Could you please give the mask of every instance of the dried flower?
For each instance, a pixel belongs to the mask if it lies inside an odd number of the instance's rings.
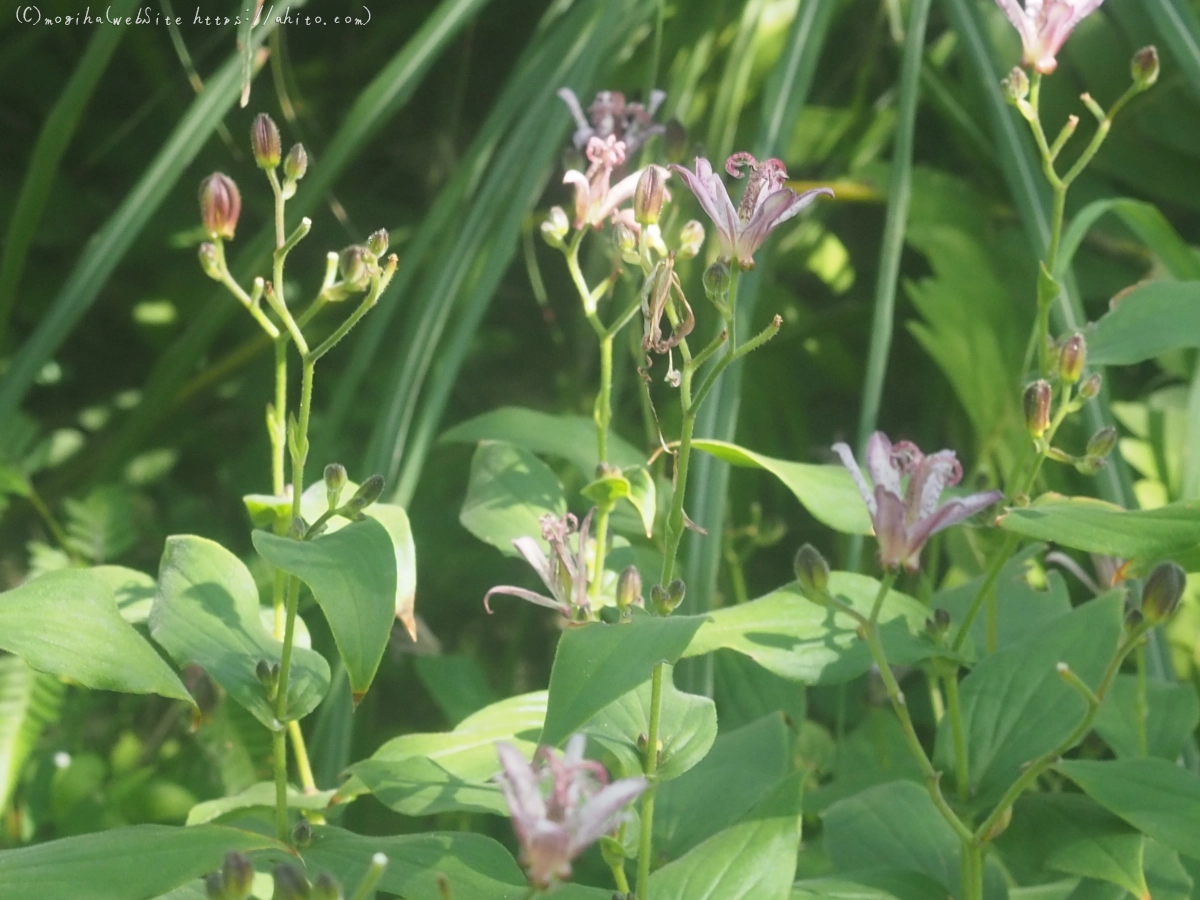
[[[621,824],[623,808],[646,789],[648,781],[642,777],[623,779],[609,784],[607,772],[600,764],[583,758],[586,741],[581,734],[570,737],[562,757],[550,747],[538,747],[531,765],[514,745],[498,741],[496,748],[503,770],[497,779],[512,815],[513,824],[521,849],[521,861],[531,885],[542,889],[571,876],[571,863],[584,849]]]
[[[564,87],[557,92],[568,108],[578,126],[571,139],[578,150],[584,150],[594,138],[606,139],[611,136],[624,143],[629,154],[634,155],[650,137],[663,133],[665,126],[653,122],[653,118],[666,97],[665,91],[655,90],[651,92],[648,104],[626,103],[624,95],[620,92],[605,91],[597,93],[585,116],[579,100],[572,90]]]
[[[232,179],[221,173],[214,173],[202,181],[199,192],[199,199],[202,219],[206,234],[213,240],[234,238],[241,205],[240,192]]]
[[[570,512],[561,518],[548,515],[541,517],[542,536],[551,549],[549,558],[534,537],[519,537],[512,542],[519,553],[534,569],[549,592],[549,596],[515,586],[498,586],[489,590],[484,598],[485,609],[491,614],[489,599],[496,594],[510,595],[557,610],[567,619],[586,619],[589,615],[587,547],[588,534],[592,512],[588,512],[581,524]],[[578,531],[576,550],[572,551],[568,544],[568,535]]]
[[[1023,65],[1031,66],[1044,75],[1055,71],[1057,63],[1055,57],[1065,40],[1080,21],[1099,7],[1104,0],[1024,0],[1024,9],[1017,0],[995,0],[1019,33],[1023,46]]]
[[[272,170],[278,166],[281,156],[281,143],[279,130],[269,115],[261,112],[253,121],[251,132],[251,139],[253,153],[257,165],[264,170]]]
[[[726,162],[726,171],[737,179],[742,177],[740,169],[745,166],[752,170],[740,205],[735,208],[720,177],[714,173],[710,162],[700,156],[695,159],[695,173],[673,163],[670,168],[678,172],[717,227],[721,248],[721,257],[726,260],[736,259],[742,270],[754,267],[753,254],[776,227],[796,215],[821,194],[833,196],[832,189],[821,187],[799,194],[784,186],[788,176],[784,165],[779,159],[769,159],[761,163],[748,153],[734,153]]]
[[[964,520],[1001,499],[1002,491],[990,491],[952,499],[938,507],[938,501],[944,488],[958,483],[963,473],[953,451],[945,450],[926,456],[911,442],[901,442],[895,445],[881,432],[875,432],[868,441],[866,465],[874,485],[874,491],[868,486],[849,447],[844,443],[835,444],[833,448],[851,474],[869,510],[879,546],[879,561],[885,569],[895,569],[902,565],[911,573],[918,568],[920,551],[932,535]],[[908,476],[907,486],[902,486],[903,476]]]
[[[626,157],[626,145],[611,135],[605,139],[595,137],[588,143],[587,154],[590,164],[586,173],[570,169],[564,174],[563,183],[575,185],[575,228],[580,229],[587,226],[597,226],[614,213],[620,204],[632,199],[641,175],[640,171],[628,176],[615,185],[611,185],[611,177],[614,169],[623,163]]]

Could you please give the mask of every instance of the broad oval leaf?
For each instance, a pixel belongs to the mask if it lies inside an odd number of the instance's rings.
[[[154,825],[139,825],[58,840],[23,848],[0,852],[0,896],[46,900],[127,900],[157,897],[221,867],[224,855],[231,850],[246,853],[269,850],[287,853],[287,847],[263,835],[224,826],[173,827]]]
[[[1200,776],[1165,760],[1152,758],[1107,761],[1073,760],[1060,762],[1056,768],[1098,803],[1153,839],[1186,856],[1200,859]]]
[[[713,440],[695,440],[691,446],[735,466],[765,469],[780,480],[818,521],[842,533],[869,535],[873,533],[868,511],[849,473],[843,466],[810,464],[780,460],[759,454],[728,442]]]
[[[660,783],[673,779],[692,768],[707,755],[717,735],[717,716],[715,704],[712,699],[681,692],[674,686],[672,666],[665,666],[663,676],[659,730],[662,745],[657,777]],[[615,756],[625,777],[637,776],[643,772],[643,753],[638,744],[639,737],[648,734],[652,682],[647,681],[606,706],[591,718],[580,730]]]
[[[1175,349],[1200,346],[1200,281],[1153,281],[1141,284],[1115,297],[1109,311],[1085,330],[1088,362],[1093,365],[1133,365]]]
[[[160,567],[158,590],[149,620],[152,635],[180,665],[197,664],[269,729],[278,727],[274,708],[255,672],[258,661],[279,662],[283,645],[271,637],[261,622],[258,592],[250,572],[240,560],[221,545],[201,537],[188,535],[168,537]],[[298,646],[293,647],[285,718],[302,718],[317,706],[330,684],[329,666],[317,652]]]
[[[1138,726],[1138,678],[1134,675],[1119,675],[1113,681],[1096,718],[1095,729],[1119,758],[1133,758],[1148,755],[1174,761],[1178,759],[1187,739],[1200,723],[1200,701],[1194,687],[1187,683],[1148,680],[1145,684],[1146,714],[1144,726],[1145,748],[1141,748]]]
[[[231,812],[255,808],[274,808],[276,804],[276,786],[274,782],[260,782],[236,794],[198,803],[188,813],[186,824],[190,826],[205,824]],[[295,789],[289,785],[287,791],[287,805],[289,809],[322,811],[326,809],[335,792],[330,790],[307,794]]]
[[[0,595],[0,647],[25,659],[33,669],[69,678],[89,688],[135,693],[153,693],[194,703],[190,695],[167,663],[121,615],[107,581],[88,570],[69,569],[46,574]]]
[[[553,471],[529,451],[512,444],[488,441],[480,443],[472,459],[468,488],[459,520],[475,537],[494,546],[506,555],[517,556],[512,540],[520,537],[541,535],[540,518],[545,515],[561,516],[565,514],[567,506],[562,486]]]
[[[124,619],[131,624],[140,625],[147,621],[157,589],[155,579],[143,572],[116,565],[102,565],[93,567],[89,570],[108,585],[114,596],[119,611]]]
[[[558,746],[602,709],[646,681],[657,663],[663,662],[673,664],[686,649],[704,620],[699,617],[672,616],[667,619],[638,614],[631,622],[615,625],[594,623],[568,628],[560,639],[551,673],[545,724],[540,743]]]
[[[391,537],[380,523],[369,517],[338,530],[309,540],[300,541],[259,530],[253,531],[253,543],[259,554],[271,564],[299,578],[308,585],[326,617],[348,674],[356,704],[369,688],[386,647],[395,615],[397,574],[396,559]]]

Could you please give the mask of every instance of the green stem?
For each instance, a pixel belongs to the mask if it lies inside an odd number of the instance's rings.
[[[354,893],[350,896],[350,900],[366,900],[374,896],[374,892],[388,865],[388,859],[383,853],[377,853],[372,857],[371,864]]]
[[[644,772],[650,784],[643,795],[641,815],[641,829],[636,888],[636,900],[647,900],[653,841],[653,823],[657,768],[659,751],[658,746],[662,688],[665,664],[659,662],[652,672],[651,701],[644,766]]]
[[[272,732],[276,793],[276,827],[278,839],[285,844],[289,842],[287,787],[287,743],[285,730],[281,727]]]
[[[967,864],[964,868],[963,879],[963,900],[983,900],[983,873],[984,869],[983,848],[966,842],[963,846],[964,857]]]
[[[1135,657],[1137,676],[1137,688],[1135,706],[1135,713],[1138,743],[1139,755],[1143,757],[1148,756],[1147,718],[1148,713],[1147,694],[1147,672],[1145,647],[1140,643],[1136,647]]]
[[[895,582],[898,574],[894,571],[888,571],[881,582],[868,621],[872,627],[877,624],[884,602],[888,593]]]
[[[969,780],[969,769],[959,691],[957,672],[952,672],[943,678],[947,704],[947,714],[950,720],[955,760],[956,794],[959,804],[965,804],[968,798]]]

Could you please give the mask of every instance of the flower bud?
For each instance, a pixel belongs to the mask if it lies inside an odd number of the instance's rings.
[[[691,259],[698,255],[703,246],[705,238],[705,229],[700,221],[692,219],[688,221],[680,231],[679,240],[679,247],[676,257],[684,259]]]
[[[1102,383],[1102,375],[1097,372],[1092,374],[1081,383],[1078,390],[1078,394],[1081,399],[1089,400],[1095,397],[1099,394]]]
[[[560,206],[553,206],[541,226],[541,233],[545,241],[552,247],[559,248],[564,247],[564,240],[570,229],[570,224],[565,212]]]
[[[253,121],[251,132],[251,139],[253,154],[257,165],[264,170],[273,170],[279,165],[281,154],[281,144],[279,130],[269,115],[261,112]]]
[[[292,833],[292,846],[299,849],[307,847],[311,842],[313,837],[311,824],[307,819],[301,816],[294,827]]]
[[[202,269],[207,276],[215,280],[221,280],[222,275],[217,248],[211,242],[204,242],[199,247],[198,257]]]
[[[1050,384],[1042,378],[1028,385],[1024,393],[1023,402],[1026,428],[1032,438],[1040,438],[1049,427],[1052,392]]]
[[[271,686],[273,682],[270,663],[266,659],[261,659],[257,662],[255,671],[257,679],[265,686]]]
[[[821,553],[809,543],[805,543],[799,549],[794,558],[794,572],[803,593],[810,599],[823,596],[827,590],[829,575],[829,565]]]
[[[347,481],[347,473],[345,467],[338,463],[330,463],[325,467],[324,478],[327,494],[328,509],[333,509],[337,507],[340,495]]]
[[[311,896],[310,887],[307,881],[299,869],[289,863],[281,863],[276,865],[273,871],[274,883],[274,889],[273,900],[310,900]]]
[[[253,864],[247,857],[239,853],[231,851],[225,857],[221,874],[227,900],[243,900],[249,896],[254,878],[255,872]]]
[[[381,228],[370,235],[367,240],[367,248],[378,258],[382,258],[387,251],[389,246],[389,235],[387,230]]]
[[[1073,464],[1076,471],[1085,476],[1091,476],[1096,474],[1105,466],[1105,459],[1099,456],[1088,454],[1074,460]]]
[[[239,190],[231,178],[221,173],[214,173],[202,181],[199,192],[199,199],[202,219],[206,234],[212,239],[233,239],[240,211],[241,202]]]
[[[1126,629],[1131,632],[1136,630],[1141,627],[1145,620],[1145,617],[1140,609],[1135,608],[1128,611],[1126,615],[1124,624]]]
[[[220,872],[212,872],[204,878],[205,890],[208,900],[229,900],[224,889],[224,882]]]
[[[369,273],[366,260],[367,248],[360,245],[351,245],[343,250],[339,257],[339,272],[343,281],[348,285],[355,288],[365,288],[369,278]]]
[[[328,872],[322,872],[317,877],[312,886],[312,900],[343,900],[344,896],[340,886],[335,878]]]
[[[948,632],[951,622],[951,618],[948,610],[940,607],[934,611],[934,615],[930,617],[926,620],[926,633],[936,641],[940,640]]]
[[[297,143],[290,150],[284,161],[284,173],[287,179],[293,181],[298,181],[303,178],[306,173],[308,162],[307,153],[302,144]]]
[[[651,605],[655,612],[661,615],[667,615],[664,611],[666,604],[666,590],[660,585],[655,585],[651,588],[650,597]]]
[[[294,540],[303,540],[307,533],[308,529],[308,524],[302,516],[297,516],[292,519],[289,530],[289,536]]]
[[[630,264],[636,264],[639,260],[637,248],[637,237],[629,227],[621,222],[616,222],[612,232],[614,246],[623,261]]]
[[[1146,621],[1153,625],[1165,622],[1176,610],[1186,586],[1186,572],[1173,560],[1158,564],[1146,579],[1142,593],[1141,609]]]
[[[1114,448],[1117,438],[1116,428],[1112,426],[1107,426],[1097,431],[1090,439],[1086,446],[1086,454],[1101,458],[1108,456]]]
[[[1145,90],[1154,85],[1159,75],[1160,67],[1158,54],[1155,46],[1151,45],[1141,49],[1134,54],[1131,64],[1131,77],[1136,87],[1140,90]]]
[[[1029,79],[1025,71],[1019,67],[1014,67],[1007,78],[1000,83],[1008,102],[1015,105],[1019,101],[1025,100],[1029,93],[1030,87]]]
[[[617,605],[620,610],[625,611],[634,606],[643,607],[642,584],[640,573],[636,566],[630,565],[620,573],[617,586]]]
[[[341,508],[344,515],[354,517],[364,509],[378,500],[382,493],[384,485],[383,476],[377,474],[371,476],[363,482],[357,491],[347,503]]]
[[[633,203],[635,220],[642,225],[656,224],[659,219],[665,193],[666,170],[656,165],[649,165],[644,170],[636,185]]]
[[[705,292],[710,299],[719,300],[727,294],[730,286],[730,272],[728,264],[719,260],[706,269],[703,276],[703,284]]]
[[[1059,357],[1058,364],[1059,376],[1065,384],[1073,384],[1081,378],[1086,361],[1086,342],[1081,334],[1075,332],[1063,345]]]

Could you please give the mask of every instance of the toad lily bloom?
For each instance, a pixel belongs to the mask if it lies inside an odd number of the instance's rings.
[[[1023,10],[1018,0],[997,0],[998,4],[1020,35],[1023,46],[1023,64],[1035,68],[1039,73],[1048,74],[1056,69],[1056,54],[1072,31],[1080,21],[1099,7],[1104,0],[1024,0]]]
[[[558,95],[568,107],[577,125],[572,140],[577,150],[584,150],[594,136],[606,140],[610,135],[625,144],[628,155],[634,155],[650,137],[664,132],[665,126],[653,122],[653,118],[666,97],[665,91],[657,90],[651,91],[648,105],[635,102],[627,103],[622,92],[604,91],[597,93],[585,116],[579,100],[572,90],[564,87],[558,91]]]
[[[721,249],[721,257],[726,261],[735,259],[742,270],[754,268],[753,254],[776,227],[796,215],[821,194],[833,196],[833,191],[825,187],[813,189],[800,194],[784,186],[788,176],[784,165],[779,159],[769,159],[761,163],[748,153],[741,152],[731,155],[726,163],[726,171],[735,178],[743,177],[740,169],[747,166],[751,171],[740,205],[735,208],[723,183],[706,158],[696,157],[695,173],[673,163],[670,168],[679,174],[717,227]]]
[[[540,889],[571,876],[571,862],[587,847],[622,824],[622,809],[646,789],[648,781],[642,777],[623,779],[609,784],[607,772],[600,764],[583,758],[586,741],[581,734],[570,737],[563,757],[549,747],[538,747],[531,765],[514,745],[498,741],[496,747],[503,771],[496,777],[512,816],[513,824],[521,849],[520,859],[531,885]]]
[[[895,445],[881,432],[875,432],[869,440],[867,447],[867,468],[874,485],[874,491],[868,486],[850,449],[845,443],[834,444],[833,448],[851,474],[868,508],[879,546],[880,564],[889,571],[902,565],[910,572],[917,571],[921,549],[932,535],[964,520],[1003,498],[1003,491],[990,491],[952,499],[938,507],[938,501],[944,488],[956,485],[961,479],[962,469],[953,451],[945,450],[926,456],[913,443],[901,442]],[[908,476],[907,486],[901,485],[904,476]]]
[[[614,169],[623,163],[626,157],[626,145],[614,136],[603,139],[596,137],[591,138],[586,149],[590,165],[586,173],[570,169],[564,174],[563,183],[573,185],[575,189],[575,215],[574,228],[581,229],[588,226],[597,227],[607,218],[615,213],[619,205],[633,198],[640,175],[640,171],[627,176],[615,185],[611,185],[611,177]]]
[[[515,596],[533,603],[555,609],[568,619],[587,619],[589,614],[587,550],[588,534],[592,512],[590,511],[581,523],[570,513],[561,518],[548,515],[541,517],[542,535],[552,550],[549,558],[536,539],[529,537],[516,538],[513,543],[518,552],[534,569],[552,596],[547,596],[515,586],[497,586],[488,591],[484,598],[485,609],[491,614],[489,599],[496,594]],[[578,531],[577,550],[571,551],[567,539],[571,533]]]

